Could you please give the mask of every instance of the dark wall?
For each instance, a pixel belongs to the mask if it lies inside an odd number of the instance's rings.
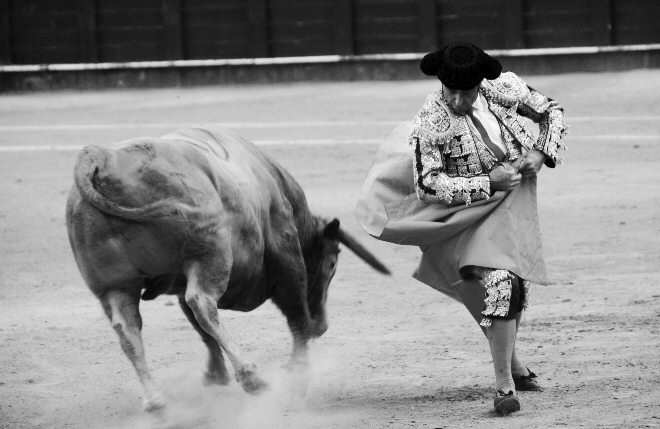
[[[457,40],[471,41],[486,49],[536,48],[660,43],[660,1],[654,0],[266,0],[0,0],[0,64],[21,64],[142,61],[186,59],[212,59],[325,55],[354,55],[427,51]]]

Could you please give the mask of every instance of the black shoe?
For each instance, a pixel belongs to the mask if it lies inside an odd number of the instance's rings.
[[[535,379],[538,376],[527,368],[529,374],[525,376],[513,376],[514,385],[517,391],[541,391],[542,389],[539,384]]]
[[[521,408],[519,400],[517,394],[511,391],[505,394],[502,390],[498,390],[494,398],[494,407],[496,412],[501,415],[505,416],[511,413],[519,411]]]

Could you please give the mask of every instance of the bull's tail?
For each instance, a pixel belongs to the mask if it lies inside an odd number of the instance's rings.
[[[139,207],[127,207],[120,204],[109,199],[100,193],[94,185],[94,180],[99,171],[102,166],[106,165],[107,155],[107,150],[99,146],[91,145],[83,148],[79,154],[74,169],[74,182],[83,199],[102,212],[106,214],[128,220],[137,221],[145,221],[156,218],[167,216],[172,214],[172,206],[168,204],[168,200],[162,200]]]

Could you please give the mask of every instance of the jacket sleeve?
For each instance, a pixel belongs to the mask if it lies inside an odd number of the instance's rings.
[[[564,110],[557,102],[547,97],[539,92],[528,86],[529,94],[518,106],[518,112],[523,115],[531,119],[539,125],[539,136],[533,147],[546,155],[546,166],[553,168],[557,165],[561,163],[565,146],[563,139],[566,132],[566,125],[564,121]]]
[[[481,175],[470,177],[451,177],[446,174],[443,164],[444,137],[452,134],[450,129],[448,116],[444,110],[440,108],[434,98],[434,94],[431,94],[423,107],[413,121],[413,128],[409,136],[409,144],[414,152],[413,167],[416,193],[419,200],[427,202],[441,203],[449,206],[461,204],[469,205],[471,202],[490,198],[490,183],[488,175]]]

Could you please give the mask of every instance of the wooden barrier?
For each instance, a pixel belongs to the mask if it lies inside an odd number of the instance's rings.
[[[485,49],[513,49],[588,46],[609,46],[660,43],[660,2],[655,0],[303,0],[22,0],[0,0],[0,64],[83,63],[308,56],[329,55],[362,55],[429,51],[452,41],[461,40],[473,42]]]

